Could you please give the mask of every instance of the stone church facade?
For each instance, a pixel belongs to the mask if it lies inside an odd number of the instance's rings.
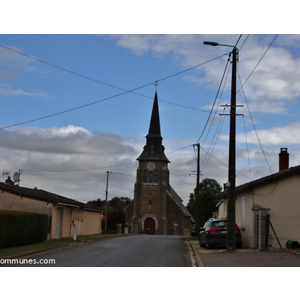
[[[157,94],[156,92],[154,99],[152,114],[149,128],[149,132],[146,138],[146,144],[141,155],[137,159],[139,162],[134,190],[134,198],[125,211],[125,221],[129,229],[129,233],[143,233],[165,235],[189,235],[193,219],[191,215],[182,203],[181,199],[170,185],[169,180],[170,173],[168,167],[169,161],[164,152],[165,149],[162,143],[163,139],[161,135],[160,124],[159,111]]]

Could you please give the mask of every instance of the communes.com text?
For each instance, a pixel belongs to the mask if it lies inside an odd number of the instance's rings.
[[[19,259],[13,258],[15,259],[0,259],[0,265],[53,265],[56,263],[55,259],[24,259],[26,258]]]

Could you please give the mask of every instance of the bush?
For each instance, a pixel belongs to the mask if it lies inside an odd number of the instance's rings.
[[[20,212],[4,211],[0,213],[0,248],[19,246],[35,243],[42,242],[47,239],[48,227],[48,215]]]

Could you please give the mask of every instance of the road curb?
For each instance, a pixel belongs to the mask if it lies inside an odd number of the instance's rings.
[[[198,268],[199,267],[204,267],[204,266],[199,255],[198,256],[197,252],[194,247],[192,243],[191,244],[189,240],[189,243],[193,251]]]

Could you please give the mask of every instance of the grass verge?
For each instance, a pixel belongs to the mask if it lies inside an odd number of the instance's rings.
[[[60,247],[72,244],[80,243],[107,238],[113,237],[124,236],[124,234],[96,234],[98,235],[77,236],[77,240],[75,241],[71,238],[67,238],[51,240],[40,243],[33,244],[29,245],[15,247],[5,248],[0,249],[0,258],[1,258],[18,255],[23,254],[28,252],[32,252],[42,250],[50,249],[56,247]]]

